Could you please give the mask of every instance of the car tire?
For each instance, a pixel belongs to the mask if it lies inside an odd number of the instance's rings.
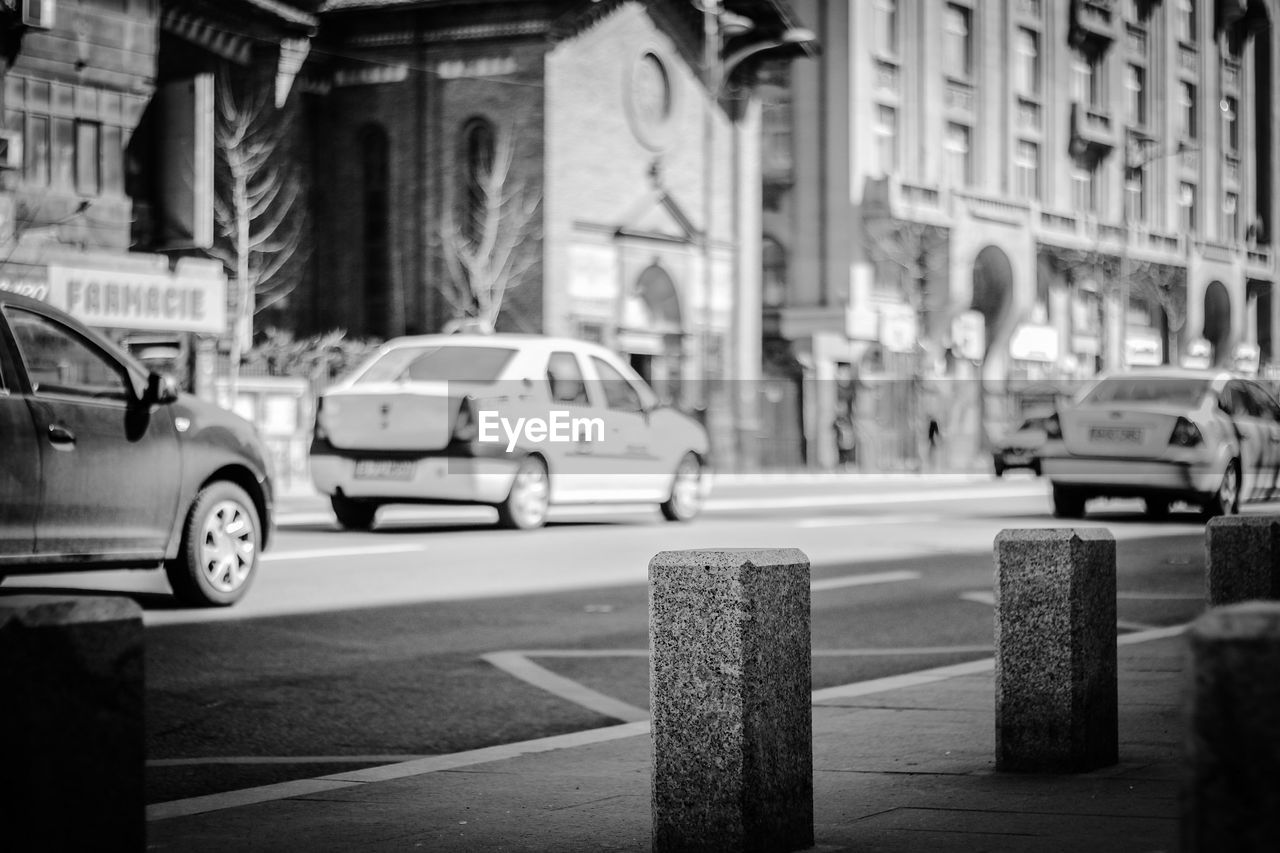
[[[527,530],[540,528],[545,524],[550,503],[550,485],[546,464],[540,457],[531,455],[522,460],[513,479],[511,488],[506,499],[496,506],[498,513],[498,526],[505,529]]]
[[[1240,484],[1239,465],[1237,460],[1231,460],[1224,470],[1223,475],[1215,492],[1207,496],[1201,503],[1202,515],[1205,520],[1220,516],[1237,514],[1239,510],[1240,490]]]
[[[1086,496],[1078,490],[1062,486],[1054,485],[1052,490],[1053,514],[1057,518],[1076,519],[1084,518],[1085,512]]]
[[[330,495],[330,501],[333,512],[340,526],[345,529],[362,530],[369,530],[373,525],[378,506],[375,502],[359,501],[348,498],[340,494]]]
[[[701,491],[703,471],[702,463],[694,453],[685,453],[674,473],[669,497],[660,504],[661,513],[666,520],[676,522],[687,522],[696,517],[702,509],[702,496]]]
[[[204,607],[228,606],[242,599],[256,576],[259,561],[262,530],[257,508],[246,492],[236,484],[226,481],[214,481],[200,490],[187,513],[177,558],[166,563],[166,573],[175,596],[183,605]]]
[[[1153,520],[1163,520],[1168,518],[1170,510],[1171,503],[1168,499],[1160,498],[1146,498],[1144,500],[1146,517]]]

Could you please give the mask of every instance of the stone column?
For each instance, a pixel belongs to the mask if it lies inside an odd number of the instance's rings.
[[[1118,727],[1115,542],[1109,531],[1092,529],[1003,530],[996,538],[996,612],[995,616],[996,770],[1042,772],[1082,772],[1113,764],[1118,760]]]
[[[652,807],[654,851],[789,851],[813,845],[812,716],[811,701],[810,569],[807,557],[796,549],[663,551],[650,562],[650,662],[653,763]]]
[[[1256,599],[1280,599],[1280,516],[1225,516],[1210,519],[1206,526],[1206,596],[1209,607]]]
[[[1236,853],[1272,853],[1280,842],[1280,677],[1280,603],[1255,601],[1212,609],[1195,622],[1189,632],[1190,670],[1187,674],[1190,730],[1181,804],[1182,851],[1232,851]]]
[[[0,813],[4,814],[0,846],[9,851],[84,850],[141,850],[145,849],[143,643],[141,611],[137,604],[126,598],[18,595],[0,597],[0,754]]]

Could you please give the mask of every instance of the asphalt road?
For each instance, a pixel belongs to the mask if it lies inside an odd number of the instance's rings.
[[[812,561],[813,686],[814,690],[991,656],[993,541],[1002,528],[1055,526],[1042,481],[1016,477],[998,481],[963,478],[797,481],[782,478],[723,485],[703,518],[687,526],[663,523],[654,508],[567,514],[545,530],[524,533],[491,531],[482,511],[386,510],[373,533],[336,530],[319,500],[302,498],[283,502],[279,535],[247,600],[229,610],[175,610],[158,572],[10,579],[4,587],[128,591],[144,605],[147,627],[148,801],[155,803],[574,731],[645,717],[647,709],[647,562],[659,550],[702,547],[799,547]],[[1174,514],[1167,523],[1147,523],[1136,501],[1094,505],[1083,525],[1105,526],[1117,536],[1121,630],[1182,623],[1203,608],[1203,528],[1192,514]]]

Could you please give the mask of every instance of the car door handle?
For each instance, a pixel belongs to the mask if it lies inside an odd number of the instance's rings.
[[[76,439],[73,433],[65,427],[60,425],[50,425],[48,428],[48,437],[51,443],[58,445],[69,445],[74,444]]]

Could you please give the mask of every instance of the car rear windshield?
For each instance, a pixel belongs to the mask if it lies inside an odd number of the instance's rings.
[[[444,345],[424,347],[404,347],[391,350],[379,358],[355,380],[355,384],[395,381],[463,381],[493,384],[516,352],[510,348]]]
[[[1125,377],[1102,380],[1084,396],[1081,402],[1088,404],[1129,403],[1157,403],[1181,405],[1195,407],[1209,390],[1210,379],[1194,377]]]

